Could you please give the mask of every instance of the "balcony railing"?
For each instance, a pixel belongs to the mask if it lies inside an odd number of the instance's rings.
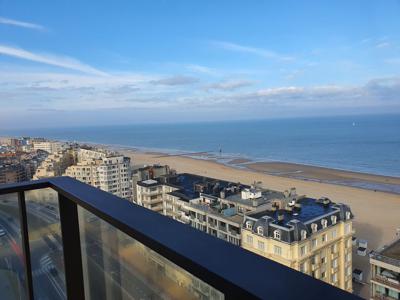
[[[397,280],[393,279],[377,274],[370,280],[372,280],[385,285],[391,287],[400,291],[400,282]]]
[[[270,260],[264,258],[149,210],[68,177],[58,177],[50,179],[0,186],[0,290],[2,299],[176,299],[355,299],[358,297]]]

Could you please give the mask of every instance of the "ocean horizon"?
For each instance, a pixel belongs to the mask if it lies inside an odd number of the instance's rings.
[[[389,176],[400,177],[400,115],[395,115],[354,116],[324,117],[281,119],[192,123],[124,125],[60,128],[4,130],[0,129],[0,136],[31,136],[68,141],[85,142],[113,145],[151,151],[157,151],[167,153],[176,153],[205,152],[214,157],[223,156],[225,160],[231,158],[242,158],[254,161],[261,161],[268,162],[273,161],[295,163],[358,172]]]

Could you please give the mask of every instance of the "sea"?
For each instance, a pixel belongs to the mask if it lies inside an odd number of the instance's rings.
[[[240,121],[181,123],[78,127],[6,130],[0,129],[0,136],[34,136],[62,140],[115,145],[143,150],[164,152],[172,154],[205,152],[210,155],[216,157],[223,155],[224,159],[228,157],[248,159],[252,161],[273,161],[297,163],[381,175],[400,177],[400,115],[372,115],[279,119]]]

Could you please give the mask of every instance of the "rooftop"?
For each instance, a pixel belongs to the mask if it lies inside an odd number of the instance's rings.
[[[236,213],[225,213],[230,209],[227,209],[223,210],[215,206],[212,206],[201,203],[195,202],[196,200],[192,200],[194,201],[190,201],[190,206],[199,210],[210,213],[211,215],[228,220],[235,223],[239,224],[239,225],[243,223],[244,216]]]
[[[265,216],[268,216],[272,218],[278,223],[278,214],[283,214],[284,218],[282,224],[283,225],[288,227],[287,223],[293,220],[298,220],[304,223],[310,222],[312,220],[322,216],[334,212],[338,208],[334,207],[334,203],[330,202],[329,204],[325,205],[317,200],[316,199],[304,197],[296,201],[301,204],[301,209],[294,209],[292,213],[286,210],[275,210],[277,211],[270,210],[266,210],[249,214],[250,217],[257,219],[259,219]]]
[[[166,183],[175,187],[180,188],[172,194],[181,197],[182,199],[187,200],[193,199],[199,197],[200,193],[204,193],[209,195],[218,196],[221,190],[233,184],[233,183],[226,181],[187,173],[184,173],[171,176],[166,176]]]
[[[156,180],[150,179],[146,180],[137,182],[138,185],[147,187],[156,186],[160,184],[160,182]]]
[[[398,240],[386,248],[382,250],[381,254],[394,259],[400,260],[400,239]]]
[[[252,207],[252,202],[253,200],[257,202],[257,206],[264,204],[273,199],[280,199],[284,197],[284,194],[281,192],[269,190],[262,190],[262,197],[254,199],[243,199],[240,192],[236,193],[226,196],[224,200],[226,200],[240,204],[247,205],[251,205]]]

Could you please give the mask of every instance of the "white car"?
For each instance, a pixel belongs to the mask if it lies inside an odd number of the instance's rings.
[[[5,230],[4,229],[0,227],[0,237],[7,235],[6,234]]]

